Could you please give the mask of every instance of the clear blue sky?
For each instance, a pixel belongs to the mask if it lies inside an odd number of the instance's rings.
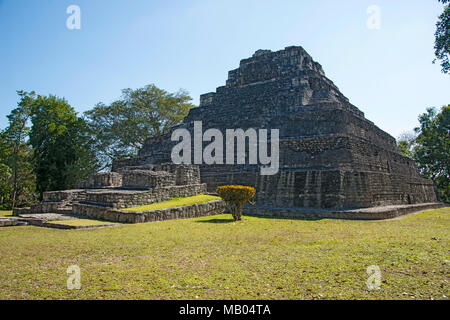
[[[151,83],[170,91],[186,89],[198,104],[200,94],[209,92],[224,84],[229,70],[237,68],[241,59],[249,57],[258,49],[279,50],[292,45],[302,45],[323,68],[326,74],[339,88],[370,120],[395,137],[417,125],[417,118],[426,108],[450,103],[450,76],[441,74],[439,64],[432,65],[435,25],[443,6],[436,0],[328,0],[228,1],[200,0],[196,1],[116,0],[0,0],[0,31],[1,39],[0,62],[0,129],[7,125],[6,116],[18,102],[16,90],[35,91],[40,94],[54,94],[65,98],[80,113],[91,108],[100,101],[108,103],[119,97],[123,88],[137,88]],[[74,4],[81,8],[81,30],[66,29],[67,7]],[[378,5],[381,10],[381,29],[372,31],[365,25],[369,15],[365,12],[370,5]]]

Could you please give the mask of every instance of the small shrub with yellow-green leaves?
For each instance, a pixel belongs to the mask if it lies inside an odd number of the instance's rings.
[[[230,209],[233,217],[235,221],[241,220],[244,205],[248,202],[253,198],[256,192],[255,188],[249,186],[235,185],[227,185],[225,186],[220,186],[217,188],[217,192],[222,199],[226,202]]]

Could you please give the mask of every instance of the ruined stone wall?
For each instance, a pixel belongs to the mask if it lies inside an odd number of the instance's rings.
[[[182,219],[200,217],[214,215],[223,213],[225,209],[225,203],[221,200],[216,200],[205,203],[196,204],[188,206],[170,208],[158,210],[153,210],[145,212],[131,212],[118,210],[104,207],[92,206],[84,204],[78,204],[74,205],[74,209],[78,215],[96,219],[99,219],[116,222],[133,223],[138,223],[176,219]]]
[[[130,166],[131,161],[116,161],[114,164],[114,169],[119,173],[124,176],[123,186],[127,188],[148,188],[172,185],[183,185],[200,184],[200,171],[198,165],[176,165],[170,162],[158,162],[158,164],[145,163],[140,157],[139,159],[131,162],[136,165]]]
[[[135,157],[137,158],[132,158],[119,160],[113,161],[112,166],[112,172],[121,172],[121,169],[126,168],[124,167],[138,166],[145,163],[142,162],[143,159],[139,158]]]
[[[422,203],[418,204],[397,206],[389,206],[363,209],[343,210],[312,210],[305,208],[273,207],[249,206],[244,209],[244,213],[248,215],[259,216],[280,217],[292,219],[338,219],[361,220],[375,220],[392,219],[412,213],[433,209],[445,207],[445,204],[441,203]]]
[[[163,171],[137,170],[128,170],[123,172],[123,180],[122,187],[132,189],[146,189],[157,188],[175,185],[175,177],[173,174]]]
[[[306,172],[296,172],[294,178],[293,192],[296,196],[293,200],[293,207],[349,208],[356,208],[389,205],[412,204],[426,202],[435,202],[435,196],[433,183],[424,179],[416,178],[416,179],[403,176],[372,172],[362,171],[308,171]]]
[[[80,189],[73,189],[71,190],[54,191],[44,192],[43,195],[43,201],[39,203],[33,205],[29,208],[13,208],[13,215],[25,214],[42,213],[59,213],[63,214],[70,213],[72,204],[75,202],[84,200],[86,196],[86,190]]]
[[[395,173],[401,175],[419,177],[418,171],[414,162],[398,153],[374,144],[368,140],[346,135],[323,135],[325,136],[306,137],[301,139],[295,138],[287,138],[280,141],[280,163],[283,168],[309,168],[316,169],[343,168],[357,170],[372,171],[390,173]]]
[[[101,173],[96,173],[89,176],[86,180],[79,183],[78,186],[79,189],[94,188],[105,188],[109,187],[111,188],[118,187],[122,187],[122,175],[118,173],[114,172],[99,172]]]
[[[149,163],[154,164],[162,163],[171,162],[169,149],[172,147],[166,143],[171,139],[171,133],[147,139],[143,147],[139,152],[138,157],[134,160],[137,165],[141,165]],[[127,160],[119,161],[113,163],[113,171],[117,171],[117,170],[125,165]],[[175,127],[174,130],[178,127]]]
[[[101,205],[106,207],[123,208],[150,204],[163,201],[169,200],[176,197],[187,197],[205,193],[207,192],[205,184],[197,184],[199,185],[177,186],[171,186],[152,189],[144,191],[130,190],[131,191],[123,190],[117,190],[111,191],[101,190],[89,192],[86,195],[86,199],[82,203],[97,205]]]
[[[378,172],[341,169],[320,170],[304,169],[281,169],[279,174],[271,176],[261,176],[257,170],[240,172],[233,165],[227,168],[217,169],[209,168],[211,175],[206,172],[202,177],[203,182],[207,183],[209,192],[213,192],[218,185],[237,184],[254,186],[258,191],[255,197],[256,204],[284,207],[343,208],[352,208],[399,204],[412,204],[424,202],[436,202],[436,197],[433,182],[425,179]]]
[[[200,184],[200,171],[199,166],[193,165],[176,165],[172,163],[162,163],[154,166],[154,170],[159,171],[163,171],[168,172],[174,175],[175,179],[175,185],[183,185]]]
[[[67,202],[71,202],[71,201],[83,199],[85,197],[86,191],[81,189],[71,189],[73,190],[52,191],[44,192],[43,195],[43,201],[60,202],[66,201]]]
[[[81,202],[87,205],[120,208],[143,205],[168,200],[172,198],[193,196],[207,192],[206,185],[200,183],[200,171],[198,166],[192,165],[176,165],[168,163],[155,165],[125,166],[116,172],[95,174],[90,176],[83,184],[87,189],[80,189],[46,192],[43,196],[43,201],[29,208],[23,209],[16,208],[12,211],[15,215],[35,213],[74,213],[73,208],[74,204]]]

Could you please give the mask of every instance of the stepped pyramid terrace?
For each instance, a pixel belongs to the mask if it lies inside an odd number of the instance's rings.
[[[288,212],[296,214],[307,211],[317,212],[391,206],[401,206],[437,202],[433,181],[421,178],[413,161],[401,155],[394,138],[364,117],[364,113],[351,103],[326,76],[321,66],[301,46],[292,46],[276,52],[268,50],[258,50],[250,58],[241,60],[239,68],[229,71],[225,86],[218,87],[215,92],[203,94],[200,98],[200,106],[191,110],[184,122],[173,130],[184,128],[193,134],[194,122],[201,121],[204,131],[213,128],[223,131],[234,128],[279,129],[279,172],[274,175],[261,175],[259,166],[250,164],[232,165],[222,164],[200,165],[201,181],[207,184],[208,190],[212,192],[221,184],[240,184],[253,186],[257,189],[256,206],[247,208],[247,212],[257,214],[284,215]],[[172,133],[148,139],[136,158],[115,162],[113,166],[115,172],[128,165],[156,164],[171,161],[171,151],[178,141],[171,141]]]
[[[167,201],[174,198],[185,198],[207,193],[206,184],[200,182],[199,166],[165,164],[122,168],[120,172],[96,173],[78,185],[79,189],[61,191],[45,192],[43,196],[43,201],[29,208],[21,209],[17,208],[12,212],[20,217],[41,220],[50,220],[57,219],[63,216],[72,216],[128,223],[133,223],[197,217],[222,213],[225,207],[224,202],[218,198],[206,202],[178,207],[144,211],[125,211],[124,209],[137,207]]]
[[[122,211],[126,208],[155,203],[178,197],[186,197],[215,192],[218,185],[237,184],[256,187],[255,205],[245,207],[246,214],[308,218],[383,219],[439,206],[433,181],[421,178],[413,161],[401,155],[394,138],[364,117],[364,113],[351,103],[326,76],[321,66],[301,46],[292,46],[279,51],[258,50],[250,58],[241,60],[239,68],[229,71],[225,86],[218,87],[215,92],[201,94],[199,107],[192,109],[182,123],[166,134],[148,139],[137,157],[114,162],[112,172],[93,175],[79,185],[79,189],[44,193],[44,201],[28,209],[15,209],[13,214],[24,216],[32,214],[51,213],[68,214],[124,222],[142,222],[217,214],[225,210],[224,201],[217,200],[191,206],[146,212]],[[183,129],[195,137],[195,129],[200,122],[203,131],[216,129],[224,133],[229,129],[279,130],[279,158],[276,174],[261,175],[261,164],[250,163],[250,147],[245,148],[245,161],[240,164],[213,163],[173,164],[172,151],[179,141],[171,141],[175,130]],[[210,142],[200,139],[201,147],[205,148]],[[273,145],[272,136],[266,142]]]

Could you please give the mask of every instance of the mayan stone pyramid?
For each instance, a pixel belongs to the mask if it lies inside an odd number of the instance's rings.
[[[302,47],[292,46],[280,51],[259,50],[250,58],[242,60],[238,68],[229,72],[225,86],[218,87],[216,92],[200,95],[200,107],[192,109],[180,127],[192,131],[194,121],[202,121],[203,129],[214,128],[222,130],[232,128],[279,129],[280,142],[279,172],[275,175],[261,175],[257,165],[200,165],[201,181],[207,183],[209,191],[214,191],[218,185],[239,184],[254,186],[257,190],[256,205],[274,209],[281,208],[363,208],[377,206],[437,202],[432,181],[421,178],[413,161],[401,155],[394,138],[365,118],[363,112],[353,105],[325,75],[320,64],[314,61]],[[178,142],[172,142],[171,133],[149,139],[140,152],[138,157],[114,163],[113,171],[128,165],[160,164],[171,161],[171,149]]]

